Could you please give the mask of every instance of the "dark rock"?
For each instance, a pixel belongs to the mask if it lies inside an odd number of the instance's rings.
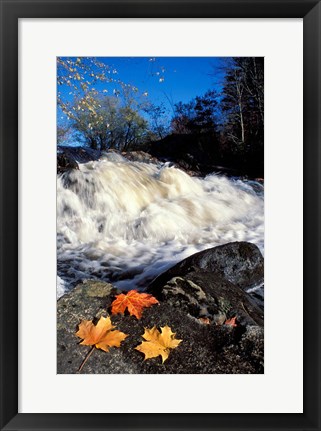
[[[78,163],[74,160],[70,158],[64,154],[58,154],[57,157],[57,173],[63,173],[69,170],[75,169],[79,169]]]
[[[146,163],[150,163],[158,165],[164,164],[164,162],[170,161],[170,165],[178,169],[182,170],[191,176],[201,176],[200,172],[190,169],[190,165],[186,163],[182,160],[178,161],[177,163],[172,160],[162,157],[160,160],[156,157],[145,151],[130,151],[126,152],[122,152],[121,155],[125,158],[130,161]]]
[[[240,347],[242,351],[243,356],[246,357],[250,356],[253,365],[259,370],[263,373],[264,365],[264,331],[262,327],[254,326],[248,326],[245,333],[243,335],[240,342]]]
[[[79,169],[78,163],[86,163],[93,160],[98,160],[102,154],[99,150],[95,150],[85,147],[75,147],[59,146],[57,152],[57,173],[63,173],[68,170],[75,169]]]
[[[58,373],[74,373],[76,364],[80,361],[79,366],[83,358],[84,351],[78,347],[79,339],[76,338],[74,334],[80,321],[85,319],[90,320],[94,318],[98,318],[106,313],[107,297],[111,294],[115,294],[119,293],[111,284],[94,281],[87,281],[74,288],[70,294],[66,294],[57,301],[57,367]]]
[[[202,251],[191,256],[178,263],[152,281],[147,290],[157,295],[165,284],[174,277],[178,277],[193,272],[212,272],[230,282],[237,285],[241,289],[246,290],[259,284],[262,283],[264,275],[264,260],[262,255],[257,246],[251,243],[243,242],[233,242]]]
[[[83,368],[82,373],[89,374],[113,374],[117,373],[152,374],[224,373],[263,373],[263,328],[254,323],[250,326],[243,326],[246,322],[239,306],[240,297],[244,300],[245,307],[249,306],[252,324],[257,316],[258,311],[241,296],[246,294],[240,289],[236,293],[236,300],[232,299],[233,294],[229,293],[229,298],[233,301],[232,308],[217,296],[211,302],[213,311],[229,314],[236,312],[239,322],[236,328],[210,320],[205,324],[204,320],[197,318],[198,314],[186,307],[188,301],[187,296],[198,300],[197,304],[201,304],[206,295],[210,301],[210,290],[203,284],[182,294],[181,307],[176,302],[173,295],[169,295],[158,305],[145,309],[141,320],[129,315],[116,315],[111,317],[113,324],[128,336],[119,348],[111,348],[108,353],[95,349]],[[82,319],[97,319],[101,316],[107,316],[110,310],[110,305],[118,291],[110,284],[96,281],[86,281],[60,299],[57,305],[57,373],[62,374],[75,374],[89,351],[90,347],[79,345],[80,339],[74,335]],[[167,361],[163,365],[160,357],[145,361],[142,353],[134,348],[143,341],[141,337],[144,332],[144,328],[161,327],[166,325],[170,326],[177,338],[183,340],[177,349],[172,350]],[[225,282],[216,295],[224,295],[232,286]],[[200,282],[195,275],[190,276],[189,281]],[[199,309],[199,315],[203,314]]]
[[[196,318],[208,318],[215,323],[222,324],[225,320],[236,316],[238,323],[243,326],[252,325],[256,325],[263,326],[263,313],[246,293],[238,287],[215,273],[209,272],[191,272],[183,276],[177,276],[171,279],[157,292],[150,291],[160,300],[169,304],[171,307],[176,308]]]
[[[125,152],[122,152],[121,155],[125,158],[130,161],[138,162],[147,163],[159,164],[160,162],[157,158],[146,152],[142,151],[129,151]]]

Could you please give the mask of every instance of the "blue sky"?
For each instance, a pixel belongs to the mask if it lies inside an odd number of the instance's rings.
[[[163,103],[170,109],[169,100],[174,103],[181,101],[186,102],[198,95],[202,95],[210,88],[217,87],[222,79],[222,73],[219,69],[222,61],[220,58],[203,57],[130,57],[116,57],[102,60],[117,70],[119,78],[124,82],[137,86],[141,92],[147,92],[151,101],[156,104]],[[214,72],[216,76],[211,76]]]
[[[221,67],[225,58],[207,57],[100,57],[99,60],[109,66],[111,71],[118,71],[111,75],[114,79],[118,79],[127,84],[130,84],[138,88],[140,94],[145,93],[150,101],[156,105],[163,104],[167,111],[167,116],[170,117],[173,113],[172,106],[179,102],[188,102],[196,96],[203,95],[208,89],[215,89],[219,90],[223,79],[223,74]],[[96,89],[101,91],[106,88],[108,92],[107,94],[112,95],[115,84],[104,84],[96,84]],[[60,85],[59,90],[63,98],[71,101],[73,97],[69,95],[70,89]],[[66,118],[58,108],[58,122],[65,122]]]

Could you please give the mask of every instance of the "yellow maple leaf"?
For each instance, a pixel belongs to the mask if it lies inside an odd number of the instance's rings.
[[[75,335],[82,339],[81,345],[91,345],[108,353],[110,347],[120,347],[121,342],[127,337],[127,335],[118,330],[114,330],[115,327],[113,326],[109,317],[101,317],[95,326],[92,321],[85,320],[80,323],[78,332]]]
[[[182,340],[175,339],[175,333],[172,332],[170,327],[166,326],[161,328],[161,332],[155,327],[148,329],[144,327],[145,331],[142,337],[146,340],[136,347],[135,349],[145,354],[144,360],[156,357],[160,355],[162,359],[163,364],[168,357],[171,349],[175,349],[181,342]]]

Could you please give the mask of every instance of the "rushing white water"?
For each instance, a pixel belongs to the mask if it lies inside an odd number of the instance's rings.
[[[59,296],[77,281],[82,279],[97,278],[109,281],[123,289],[135,288],[144,288],[147,282],[178,261],[196,252],[216,245],[234,241],[249,241],[255,243],[263,250],[264,226],[264,213],[263,186],[256,182],[244,181],[211,174],[203,179],[189,176],[181,170],[165,165],[160,166],[129,161],[116,154],[111,153],[101,160],[79,165],[81,169],[68,172],[58,177],[57,187],[58,274],[64,282],[59,283]]]

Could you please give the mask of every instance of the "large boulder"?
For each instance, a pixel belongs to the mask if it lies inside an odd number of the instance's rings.
[[[154,284],[150,289],[159,300],[158,304],[144,310],[141,320],[127,314],[111,316],[113,324],[128,336],[119,348],[111,348],[108,353],[95,349],[83,368],[82,373],[163,373],[168,374],[191,373],[263,373],[264,344],[263,311],[237,283],[235,266],[234,272],[224,269],[222,259],[220,271],[210,271],[208,266],[203,270],[192,270],[178,274],[174,272],[161,283]],[[79,323],[85,319],[90,320],[109,315],[112,302],[119,291],[110,284],[98,281],[85,281],[60,299],[57,306],[57,337],[58,373],[76,373],[91,347],[79,345],[80,339],[75,335]],[[177,348],[171,352],[167,361],[163,365],[160,357],[144,360],[143,354],[134,348],[143,341],[144,328],[161,327],[169,325],[177,338],[183,340]],[[246,259],[244,254],[239,254],[239,258],[247,261],[243,266],[239,265],[241,285],[245,286],[247,280],[251,280],[249,267],[257,258],[256,248],[249,248],[252,252],[252,259],[249,250]],[[235,263],[236,257],[226,261],[226,266]],[[231,250],[235,250],[235,245],[231,244]],[[254,271],[259,266],[253,265]],[[228,278],[234,279],[232,283]]]
[[[236,316],[238,323],[244,326],[251,325],[256,325],[263,326],[263,312],[252,299],[250,295],[246,294],[242,289],[214,273],[210,272],[191,272],[183,276],[176,276],[169,280],[161,289],[156,291],[155,295],[160,301],[168,303],[171,306],[180,310],[198,319],[206,319],[217,324],[222,324],[226,320]]]
[[[246,242],[233,242],[205,250],[197,253],[181,261],[159,276],[149,285],[148,290],[154,293],[159,292],[164,284],[173,277],[185,275],[191,272],[213,272],[244,290],[251,289],[263,282],[264,274],[264,259],[258,247],[254,244]]]

